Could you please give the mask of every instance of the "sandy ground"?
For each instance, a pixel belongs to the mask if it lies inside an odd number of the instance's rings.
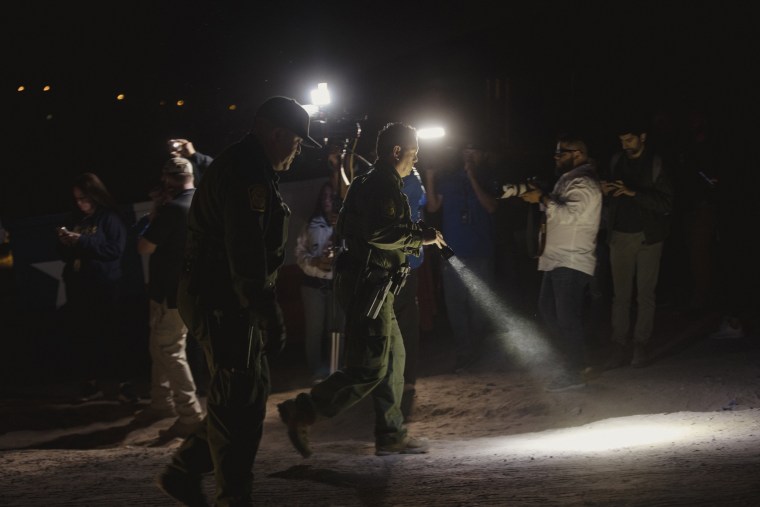
[[[544,376],[496,356],[467,373],[430,375],[419,379],[409,422],[410,432],[431,439],[429,455],[377,457],[373,454],[371,402],[366,401],[345,414],[313,427],[314,457],[303,459],[290,447],[274,405],[300,391],[291,389],[276,392],[270,399],[264,437],[255,468],[255,497],[258,505],[351,506],[440,505],[464,506],[579,505],[713,506],[758,504],[760,500],[760,350],[755,337],[738,340],[702,340],[677,348],[662,348],[656,363],[641,369],[626,367],[604,373],[582,390],[552,394],[544,391]],[[68,405],[63,398],[50,395],[46,400],[22,398],[4,400],[0,450],[0,506],[84,505],[174,505],[151,483],[180,442],[158,440],[158,430],[172,424],[169,419],[141,428],[131,419],[135,408],[112,402],[92,402],[80,405]],[[211,499],[213,480],[207,477],[204,488]]]

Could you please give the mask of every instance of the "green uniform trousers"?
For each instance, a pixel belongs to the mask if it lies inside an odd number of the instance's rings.
[[[180,303],[183,318],[203,347],[207,359],[210,376],[207,403],[207,415],[198,431],[186,439],[173,457],[171,466],[193,476],[214,471],[216,486],[216,506],[251,505],[253,477],[252,470],[261,439],[268,395],[270,391],[270,379],[267,358],[262,354],[261,335],[257,329],[251,330],[247,314],[239,310],[208,313]]]
[[[356,277],[337,274],[335,282],[339,300],[346,313],[346,365],[312,388],[311,397],[317,414],[326,417],[332,417],[346,410],[368,395],[372,396],[375,413],[375,433],[377,445],[389,445],[403,440],[406,435],[400,404],[402,398],[404,382],[405,352],[402,336],[393,311],[394,295],[388,294],[376,319],[370,319],[365,314],[366,297],[372,287],[360,287],[356,290]]]

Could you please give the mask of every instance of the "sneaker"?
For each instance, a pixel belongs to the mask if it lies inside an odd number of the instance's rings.
[[[310,457],[313,453],[310,447],[309,436],[309,428],[316,420],[316,415],[313,410],[309,411],[306,407],[311,407],[311,401],[307,393],[301,393],[294,399],[288,400],[277,405],[278,411],[281,419],[287,427],[287,434],[291,443],[298,452],[305,458]]]
[[[197,431],[201,425],[201,421],[193,423],[186,423],[182,422],[178,419],[167,429],[158,431],[161,438],[186,438]]]
[[[82,382],[80,389],[80,396],[76,398],[75,403],[83,403],[103,399],[105,398],[105,394],[97,381],[93,380]]]
[[[555,378],[549,385],[545,387],[545,391],[550,392],[556,392],[554,393],[584,388],[586,384],[585,380],[579,376],[574,376],[566,375]]]
[[[184,505],[192,507],[206,507],[210,504],[208,504],[202,490],[201,477],[188,474],[182,472],[173,467],[168,467],[156,478],[156,485],[166,494]]]
[[[629,362],[629,353],[625,346],[617,342],[613,342],[611,351],[603,366],[604,371],[619,368],[625,365]]]
[[[118,401],[124,404],[133,404],[139,402],[139,397],[130,383],[126,382],[120,384],[117,396]]]
[[[139,423],[145,423],[147,424],[159,421],[164,419],[176,417],[176,414],[173,408],[161,409],[154,408],[149,406],[135,414],[134,420]]]
[[[710,335],[710,339],[739,339],[745,337],[742,326],[738,319],[732,318],[726,318],[721,324],[718,330]]]
[[[647,366],[650,362],[650,358],[645,345],[640,345],[636,344],[634,348],[633,358],[632,359],[630,365],[635,368],[639,368]]]
[[[383,445],[376,444],[376,450],[375,454],[378,456],[383,456],[399,454],[423,454],[429,452],[429,442],[425,439],[420,439],[413,437],[406,436],[402,441]]]

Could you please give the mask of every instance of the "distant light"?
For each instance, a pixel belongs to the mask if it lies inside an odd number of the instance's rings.
[[[52,114],[49,114],[46,116],[46,120],[51,120],[53,119],[53,115]]]
[[[123,94],[118,94],[116,97],[117,100],[120,101],[124,100],[125,99],[125,95]]]
[[[166,105],[166,101],[165,100],[161,100],[159,103],[160,106],[164,106]]]
[[[19,92],[23,92],[25,90],[25,86],[22,85],[17,88],[18,93]]]
[[[319,106],[323,106],[327,105],[331,103],[331,99],[327,83],[319,83],[317,89],[311,91],[311,98],[314,105]]]
[[[228,106],[228,110],[233,111],[235,111],[237,109],[237,105],[233,104],[232,104]]]
[[[441,138],[445,136],[445,130],[441,127],[432,127],[428,128],[421,128],[417,130],[417,135],[419,139],[428,139]]]
[[[46,85],[43,87],[43,91],[46,92],[50,91],[51,90],[51,86],[50,85]]]
[[[180,107],[184,106],[185,103],[184,100],[181,99],[176,102],[176,104],[179,108]]]
[[[318,114],[319,112],[319,106],[318,106],[314,104],[305,104],[301,106],[306,110],[309,115],[310,116],[314,116]]]

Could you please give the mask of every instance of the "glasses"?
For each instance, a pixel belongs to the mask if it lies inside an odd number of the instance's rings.
[[[554,155],[556,156],[560,156],[565,153],[575,152],[581,150],[575,149],[560,148],[560,149],[555,150]]]

